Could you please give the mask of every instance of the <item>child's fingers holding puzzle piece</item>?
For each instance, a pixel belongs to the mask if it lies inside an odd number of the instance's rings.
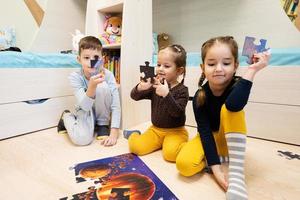
[[[264,51],[266,52],[258,53],[254,54],[253,57],[253,64],[250,65],[249,68],[254,69],[256,69],[258,71],[262,69],[268,65],[269,63],[270,57],[271,59],[271,55],[270,51]]]
[[[105,77],[103,73],[98,73],[100,74],[95,75],[90,78],[90,81],[92,81],[96,84],[102,83],[105,79]]]
[[[151,78],[148,78],[147,81],[143,81],[142,79],[138,86],[138,90],[141,90],[139,91],[144,90],[145,90],[149,89],[152,85],[151,82]]]
[[[158,82],[155,82],[157,83],[152,86],[156,89],[156,94],[160,96],[165,97],[168,95],[169,91],[169,86],[166,80],[164,78],[164,84],[162,84],[158,79]]]

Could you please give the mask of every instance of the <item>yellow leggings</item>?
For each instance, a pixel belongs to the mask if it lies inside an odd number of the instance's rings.
[[[175,162],[177,155],[179,152],[183,143],[187,142],[188,138],[188,133],[185,127],[171,128],[159,128],[152,125],[142,134],[140,135],[137,133],[132,133],[128,140],[130,152],[131,152],[137,155],[143,155],[148,154],[154,151],[162,148],[163,158],[168,161]]]
[[[197,136],[188,142],[184,143],[177,157],[176,162],[176,166],[180,173],[185,176],[191,176],[201,171],[206,165],[204,152],[203,147],[201,141],[200,135],[198,132]],[[243,110],[238,112],[232,112],[228,110],[224,104],[221,109],[220,116],[220,127],[218,132],[213,133],[219,156],[228,156],[228,152],[227,143],[225,138],[225,134],[233,132],[244,134],[246,134],[246,126],[244,112]]]

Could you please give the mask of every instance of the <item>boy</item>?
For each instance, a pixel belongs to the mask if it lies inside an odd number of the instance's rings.
[[[71,73],[69,77],[70,83],[77,101],[75,114],[70,113],[67,109],[62,114],[57,128],[59,133],[66,131],[68,134],[72,142],[77,145],[89,145],[93,140],[95,131],[98,139],[102,139],[101,144],[105,146],[111,146],[116,144],[118,138],[121,112],[120,105],[119,94],[114,75],[108,70],[103,67],[103,62],[96,62],[100,64],[101,71],[98,71],[96,67],[92,66],[91,61],[92,60],[102,59],[102,46],[100,41],[96,37],[90,36],[86,36],[79,41],[79,49],[77,58],[78,62],[82,65],[82,69],[79,71]],[[110,115],[111,117],[111,128],[109,132]]]

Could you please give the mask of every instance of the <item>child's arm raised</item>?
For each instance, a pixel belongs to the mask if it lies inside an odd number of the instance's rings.
[[[138,84],[137,89],[138,91],[142,91],[150,89],[152,85],[150,77],[149,79],[148,77],[147,81],[140,80],[142,81]]]
[[[247,103],[252,85],[252,83],[257,72],[266,67],[268,64],[270,57],[270,52],[266,51],[266,52],[255,54],[254,55],[253,59],[254,63],[250,65],[249,65],[247,70],[242,77],[234,87],[230,94],[227,98],[225,104],[227,109],[231,111],[236,112],[242,110]]]
[[[253,82],[255,76],[257,72],[264,68],[268,65],[271,55],[270,51],[265,51],[265,52],[254,54],[253,59],[253,64],[249,65],[247,70],[243,76],[242,76],[243,78],[252,82]]]
[[[90,77],[88,87],[86,93],[87,96],[94,99],[95,98],[95,94],[96,90],[98,84],[102,83],[105,79],[104,74],[98,73],[100,74],[95,75]]]
[[[188,90],[188,88],[184,87],[182,87],[179,91],[177,87],[176,91],[170,92],[169,86],[166,80],[164,78],[164,84],[163,84],[158,80],[160,79],[156,79],[154,84],[153,87],[155,88],[155,92],[158,96],[162,97],[162,102],[165,102],[166,106],[166,110],[171,116],[176,117],[183,116],[181,115],[185,114],[185,109],[188,102],[189,95]]]
[[[130,95],[131,95],[131,98],[137,101],[143,99],[151,99],[153,89],[152,84],[150,78],[148,78],[146,82],[141,80],[141,82],[133,88]]]
[[[94,101],[94,97],[95,95],[93,94],[92,87],[90,87],[91,93],[87,92],[87,90],[85,82],[82,74],[78,72],[72,72],[68,78],[69,78],[70,84],[72,88],[77,101],[78,106],[82,109],[86,111],[89,111],[92,107],[95,100]],[[100,75],[97,75],[95,82],[99,81],[100,82],[98,83],[103,82],[104,78],[100,78]]]

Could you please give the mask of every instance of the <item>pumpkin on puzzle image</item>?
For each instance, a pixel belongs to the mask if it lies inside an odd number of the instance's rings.
[[[122,18],[118,16],[113,16],[111,17],[107,17],[103,27],[104,27],[104,33],[101,34],[99,38],[102,44],[102,45],[113,44],[117,44],[121,43],[122,22]]]

